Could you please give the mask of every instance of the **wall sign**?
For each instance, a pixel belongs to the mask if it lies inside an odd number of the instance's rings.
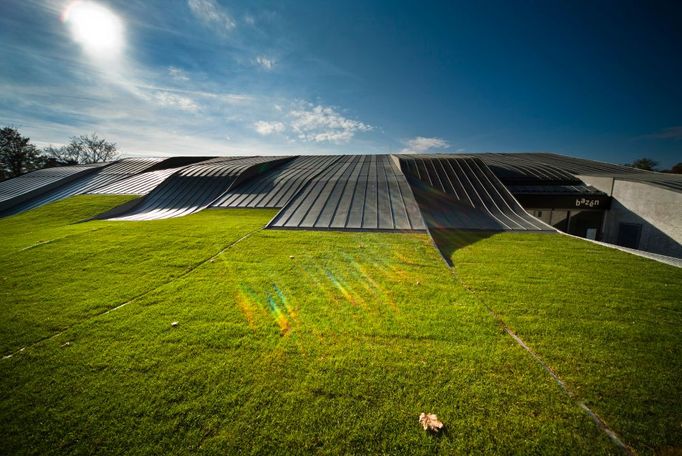
[[[576,198],[575,203],[575,207],[590,208],[598,208],[600,205],[600,200],[598,199],[584,198]]]

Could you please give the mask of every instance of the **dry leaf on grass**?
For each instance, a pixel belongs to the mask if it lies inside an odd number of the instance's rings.
[[[437,415],[431,414],[421,413],[419,418],[419,422],[422,426],[424,430],[434,432],[439,432],[443,427],[443,423],[438,419]]]

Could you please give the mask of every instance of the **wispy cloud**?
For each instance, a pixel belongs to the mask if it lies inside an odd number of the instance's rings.
[[[154,94],[154,99],[162,106],[176,108],[184,111],[193,112],[197,112],[199,109],[199,105],[191,98],[184,96],[171,93],[167,91],[159,91]]]
[[[272,70],[276,63],[274,59],[263,56],[258,56],[256,59],[256,63],[263,68],[267,70]]]
[[[168,73],[171,77],[172,78],[177,81],[185,82],[190,80],[189,76],[187,75],[185,71],[179,68],[173,66],[169,66],[171,67],[168,67]]]
[[[231,15],[226,12],[221,6],[217,4],[215,0],[187,0],[187,3],[191,11],[197,18],[216,31],[220,33],[225,33],[232,30],[237,26],[236,22]]]
[[[674,126],[663,129],[651,134],[643,136],[642,138],[657,139],[664,139],[673,140],[677,141],[682,140],[682,126]]]
[[[221,102],[228,105],[242,105],[247,104],[255,100],[253,96],[246,94],[233,93],[217,91],[210,91],[191,88],[183,89],[172,88],[161,85],[142,83],[138,81],[136,87],[136,88],[141,90],[162,91],[180,94],[196,98],[203,98]]]
[[[280,133],[284,131],[286,127],[283,122],[275,121],[258,121],[254,123],[254,129],[261,135],[265,136],[270,135],[276,133]]]
[[[447,141],[441,138],[433,137],[426,137],[418,136],[403,142],[406,147],[399,152],[404,153],[410,153],[415,154],[420,153],[424,153],[433,149],[440,149],[449,147],[450,145]]]

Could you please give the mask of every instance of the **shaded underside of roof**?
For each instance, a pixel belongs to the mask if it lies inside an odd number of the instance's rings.
[[[178,169],[159,184],[135,205],[124,212],[110,219],[115,220],[149,220],[184,216],[203,209],[207,207],[228,190],[232,185],[236,185],[249,178],[293,158],[294,157],[225,157],[212,159]]]
[[[296,195],[278,214],[268,226],[274,228],[322,229],[343,230],[379,230],[422,231],[426,228],[413,194],[405,178],[389,155],[354,155],[339,157],[318,174],[312,175]]]
[[[164,158],[156,164],[147,169],[146,171],[149,172],[160,170],[164,170],[172,168],[179,168],[187,166],[217,158],[218,157],[212,156],[177,156],[173,157]]]
[[[399,157],[401,168],[408,178],[426,221],[429,227],[474,230],[484,230],[543,231],[552,229],[527,213],[502,183],[480,159],[466,156],[416,155]]]
[[[39,195],[9,209],[2,215],[9,215],[19,213],[28,210],[74,195],[87,193],[99,188],[121,180],[144,171],[146,169],[158,163],[162,159],[126,159],[102,166],[94,171]]]

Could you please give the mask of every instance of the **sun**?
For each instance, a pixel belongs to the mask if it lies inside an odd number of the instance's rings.
[[[123,25],[119,17],[104,6],[88,1],[73,1],[63,12],[62,21],[69,26],[73,38],[89,53],[95,56],[103,58],[115,56],[122,50],[124,42]]]

